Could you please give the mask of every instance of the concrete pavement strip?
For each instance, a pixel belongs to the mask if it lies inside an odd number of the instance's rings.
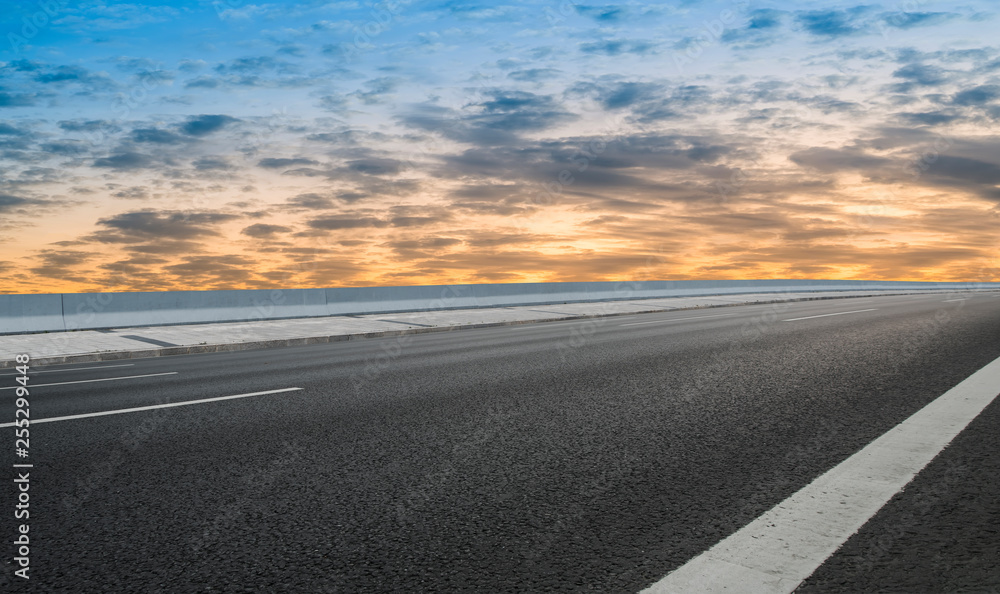
[[[108,361],[216,352],[253,350],[415,334],[520,325],[533,323],[577,320],[742,305],[759,305],[868,296],[908,295],[913,292],[883,291],[832,291],[801,294],[779,298],[774,293],[625,300],[564,304],[559,307],[564,313],[544,315],[530,306],[427,311],[385,315],[343,316],[203,324],[122,328],[112,330],[0,335],[0,368],[15,367],[14,357],[21,353],[30,354],[32,366]],[[156,348],[133,348],[138,339],[155,344],[177,344]],[[404,323],[408,328],[397,328]]]

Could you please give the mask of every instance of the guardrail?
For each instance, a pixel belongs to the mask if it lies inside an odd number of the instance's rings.
[[[694,280],[672,281],[534,283],[309,289],[193,291],[13,295],[0,295],[0,334],[197,323],[230,322],[339,315],[366,314],[615,300],[750,293],[879,290],[917,291],[940,290],[1000,289],[999,283],[813,280]]]

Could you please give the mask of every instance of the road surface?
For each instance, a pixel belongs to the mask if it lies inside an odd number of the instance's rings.
[[[30,580],[15,577],[14,544],[4,554],[6,588],[16,592],[159,591],[387,592],[454,591],[515,592],[553,591],[638,592],[674,571],[816,479],[1000,356],[1000,295],[987,294],[880,297],[706,309],[407,336],[276,349],[31,368],[31,451],[27,460],[14,457],[14,428],[2,428],[7,464],[30,462]],[[798,589],[802,591],[996,591],[1000,586],[997,527],[1000,523],[1000,403],[994,401],[956,440]],[[8,543],[16,537],[16,485],[8,480],[1,531]],[[4,423],[14,420],[14,370],[1,370]]]

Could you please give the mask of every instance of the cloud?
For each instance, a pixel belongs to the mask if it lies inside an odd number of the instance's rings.
[[[88,146],[81,142],[69,140],[70,141],[52,142],[43,143],[39,146],[46,154],[65,156],[75,156],[80,155],[88,151]]]
[[[866,11],[866,7],[858,7],[848,10],[818,10],[796,13],[796,20],[804,30],[816,36],[829,38],[851,36],[859,34],[864,32],[864,27],[858,26],[857,17]]]
[[[394,159],[376,158],[367,158],[348,161],[347,165],[350,170],[369,175],[381,176],[382,175],[394,175],[400,173],[402,163]]]
[[[60,66],[45,72],[40,72],[34,77],[34,81],[44,84],[71,82],[88,83],[96,83],[102,85],[109,85],[114,86],[109,77],[104,73],[93,74],[86,69],[78,66]]]
[[[315,193],[303,193],[286,200],[286,204],[296,209],[317,210],[331,209],[337,207],[339,204],[332,196]]]
[[[612,23],[622,21],[628,16],[629,12],[627,7],[610,5],[601,6],[575,5],[574,7],[577,13],[591,18],[601,23]]]
[[[203,157],[192,161],[192,166],[199,171],[224,171],[231,170],[234,168],[229,161],[223,158],[209,157]]]
[[[236,254],[220,255],[198,255],[186,258],[179,263],[163,266],[164,271],[179,278],[196,280],[199,286],[206,286],[210,288],[222,288],[231,286],[235,283],[245,282],[255,277],[254,269],[258,266],[256,261],[246,256]]]
[[[937,86],[947,82],[947,73],[940,67],[918,63],[913,63],[898,69],[891,74],[895,77],[905,80],[908,86],[903,88],[908,90],[910,86],[928,87]]]
[[[631,39],[607,39],[599,41],[582,43],[578,46],[581,52],[589,54],[601,54],[609,56],[619,56],[623,54],[650,55],[657,52],[658,44],[649,40]]]
[[[306,224],[311,228],[321,230],[338,230],[368,228],[382,228],[390,225],[387,221],[375,217],[367,216],[335,215],[337,216],[323,217],[310,220]]]
[[[287,44],[277,48],[277,53],[301,58],[306,56],[305,55],[306,46],[299,44]]]
[[[301,76],[298,63],[270,56],[256,56],[239,58],[216,64],[211,75],[203,74],[186,81],[185,88],[204,88],[226,90],[237,88],[274,88],[285,89],[315,85],[322,80],[313,74],[308,76]],[[187,68],[188,73],[201,70],[201,63]]]
[[[464,244],[463,239],[441,236],[428,236],[415,239],[392,240],[382,245],[391,249],[400,261],[414,262],[423,259],[435,259],[451,248]]]
[[[232,5],[238,8],[222,8],[222,4],[216,7],[218,15],[221,20],[249,20],[255,17],[265,15],[271,12],[274,8],[273,6],[252,4],[244,6],[236,3]]]
[[[61,129],[72,132],[118,131],[119,127],[114,122],[106,120],[67,120],[58,122],[58,125]]]
[[[97,233],[92,237],[97,241],[111,243],[137,243],[161,240],[188,240],[221,235],[215,228],[218,224],[234,220],[239,217],[230,214],[210,212],[155,211],[146,210],[122,213],[109,217],[98,219],[97,225],[106,229]]]
[[[459,111],[430,104],[418,105],[397,118],[405,125],[421,130],[438,133],[455,141],[489,146],[514,143],[521,133],[543,130],[580,119],[578,115],[563,109],[560,103],[552,96],[519,91],[495,89],[485,93],[490,98],[470,105]]]
[[[947,22],[959,17],[956,13],[930,12],[913,12],[900,10],[898,11],[883,13],[881,16],[881,20],[884,24],[901,29],[907,30],[918,27],[935,25]]]
[[[337,94],[332,94],[321,97],[319,104],[321,108],[329,111],[338,112],[346,110],[349,105],[349,101],[347,97]]]
[[[188,118],[188,120],[180,126],[180,130],[186,134],[198,137],[208,135],[221,129],[232,123],[240,121],[239,119],[225,115],[201,115]]]
[[[440,207],[417,205],[399,205],[389,208],[389,221],[392,226],[397,227],[416,227],[430,225],[450,221],[455,217],[450,210]]]
[[[12,211],[16,208],[34,203],[32,200],[25,198],[8,194],[0,193],[0,212],[7,213]]]
[[[745,30],[752,31],[768,31],[777,29],[782,25],[782,20],[786,13],[782,11],[771,9],[754,9],[748,15],[748,23]]]
[[[507,77],[513,80],[524,82],[539,82],[553,79],[560,74],[561,71],[553,68],[533,68],[531,69],[518,70],[508,73]]]
[[[178,69],[184,72],[193,72],[201,70],[207,67],[207,63],[203,60],[198,59],[194,60],[187,59],[183,59],[178,62]]]
[[[40,70],[44,67],[44,63],[23,59],[8,62],[6,66],[18,72],[32,72]]]
[[[307,158],[265,158],[258,161],[258,166],[271,169],[284,168],[299,165],[318,165],[320,162]]]
[[[159,62],[153,60],[145,57],[120,56],[112,60],[119,69],[125,71],[134,73],[152,70],[158,70],[160,66]]]
[[[1000,167],[997,163],[959,156],[945,155],[940,155],[933,162],[928,164],[923,176],[942,181],[946,187],[967,187],[975,189],[985,198],[1000,201],[1000,172]]]
[[[896,115],[911,124],[932,126],[937,125],[947,124],[962,118],[957,114],[941,111],[935,111],[933,112],[903,112]]]
[[[592,97],[605,109],[626,111],[632,121],[642,124],[654,124],[664,121],[690,116],[692,112],[698,112],[712,109],[718,102],[709,86],[701,85],[681,85],[673,86],[660,82],[618,81],[610,82],[599,81],[574,85],[570,90],[570,94],[575,95],[579,94]]]
[[[126,151],[109,156],[97,159],[93,163],[94,167],[99,167],[120,170],[134,170],[154,167],[158,164],[148,155],[136,152]]]
[[[747,13],[747,26],[729,28],[724,31],[719,39],[723,42],[742,48],[749,49],[766,46],[778,41],[783,27],[783,22],[788,13],[773,9],[754,9]]]
[[[910,242],[931,264],[970,257],[945,245],[981,253],[996,243],[985,227],[1000,210],[1000,150],[988,127],[1000,117],[1000,60],[983,20],[969,7],[892,12],[895,6],[845,3],[727,5],[691,0],[655,6],[610,2],[508,8],[448,1],[452,8],[418,7],[366,34],[371,44],[351,43],[372,17],[363,5],[255,5],[239,11],[247,17],[204,36],[206,20],[180,9],[167,48],[147,28],[80,35],[87,22],[59,26],[46,54],[64,64],[12,59],[0,64],[0,124],[0,223],[8,250],[29,246],[23,269],[47,264],[29,254],[46,239],[16,221],[79,200],[61,219],[30,217],[47,233],[83,246],[48,244],[54,251],[101,251],[72,269],[102,274],[130,269],[129,288],[250,287],[267,281],[285,286],[602,278],[640,274],[655,246],[661,246],[671,275],[890,274],[895,243]],[[702,32],[710,38],[686,75],[657,59]],[[881,201],[890,208],[858,225],[853,215]]]
[[[117,198],[139,200],[146,200],[149,196],[148,189],[141,186],[134,186],[112,193],[112,196]]]
[[[91,33],[105,31],[134,29],[147,24],[176,20],[180,14],[177,9],[169,6],[152,6],[148,4],[116,3],[95,2],[74,6],[61,6],[59,15],[53,19],[53,24],[71,31],[86,31]]]
[[[631,106],[643,102],[661,100],[666,93],[665,86],[657,83],[624,82],[599,88],[597,92],[598,99],[606,109],[618,109]]]
[[[956,94],[951,101],[952,105],[967,106],[980,106],[994,101],[1000,98],[1000,86],[996,85],[982,85],[973,88],[967,89]]]
[[[340,60],[343,60],[355,56],[358,52],[358,48],[353,44],[346,42],[342,42],[334,44],[327,44],[322,47],[322,53],[326,56]]]
[[[59,250],[45,249],[35,253],[35,258],[40,261],[38,265],[30,267],[30,271],[37,276],[59,279],[65,281],[88,281],[88,275],[84,272],[77,272],[72,269],[87,263],[95,257],[96,253],[74,250]]]
[[[268,56],[261,56],[257,57],[238,58],[224,64],[219,64],[214,69],[221,74],[229,74],[233,73],[246,74],[250,73],[257,74],[269,71],[283,70],[287,71],[293,68],[291,64],[285,61]]]
[[[13,94],[0,91],[0,108],[7,107],[25,107],[34,105],[36,101],[36,94],[17,93]]]
[[[241,234],[256,238],[269,238],[280,233],[287,233],[292,231],[291,227],[269,224],[259,223],[248,226],[241,231]]]
[[[390,95],[401,85],[402,79],[395,77],[378,77],[365,82],[365,86],[369,89],[366,91],[358,91],[352,94],[367,105],[375,105],[383,102],[385,96]]]
[[[219,88],[221,85],[220,81],[215,78],[207,76],[201,76],[190,80],[185,84],[185,88],[192,89],[202,88],[209,89]]]
[[[16,127],[4,122],[0,122],[0,136],[23,136],[28,135],[26,131],[20,128]]]
[[[135,78],[141,84],[145,86],[156,85],[163,85],[171,83],[177,76],[172,72],[164,70],[147,70],[136,73]]]
[[[362,192],[352,192],[348,191],[346,192],[339,192],[336,194],[336,198],[346,203],[352,203],[365,198],[369,197],[369,194]],[[372,190],[377,190],[379,186],[371,186]],[[407,187],[401,183],[398,187],[402,188]]]
[[[830,173],[853,170],[860,170],[865,171],[888,166],[893,162],[889,159],[866,154],[862,151],[855,149],[833,149],[816,147],[799,151],[790,155],[789,159],[799,165],[817,170],[826,173]]]
[[[178,144],[186,141],[187,139],[179,135],[169,131],[155,128],[140,128],[132,130],[131,137],[133,142],[141,143],[164,144]]]

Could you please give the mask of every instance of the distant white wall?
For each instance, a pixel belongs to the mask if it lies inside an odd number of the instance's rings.
[[[1000,283],[953,283],[877,281],[795,280],[694,280],[686,281],[535,283],[313,289],[149,292],[80,294],[0,295],[0,334],[196,323],[248,321],[270,319],[450,309],[668,297],[749,293],[773,293],[849,290],[960,290],[989,288],[1000,289]]]

